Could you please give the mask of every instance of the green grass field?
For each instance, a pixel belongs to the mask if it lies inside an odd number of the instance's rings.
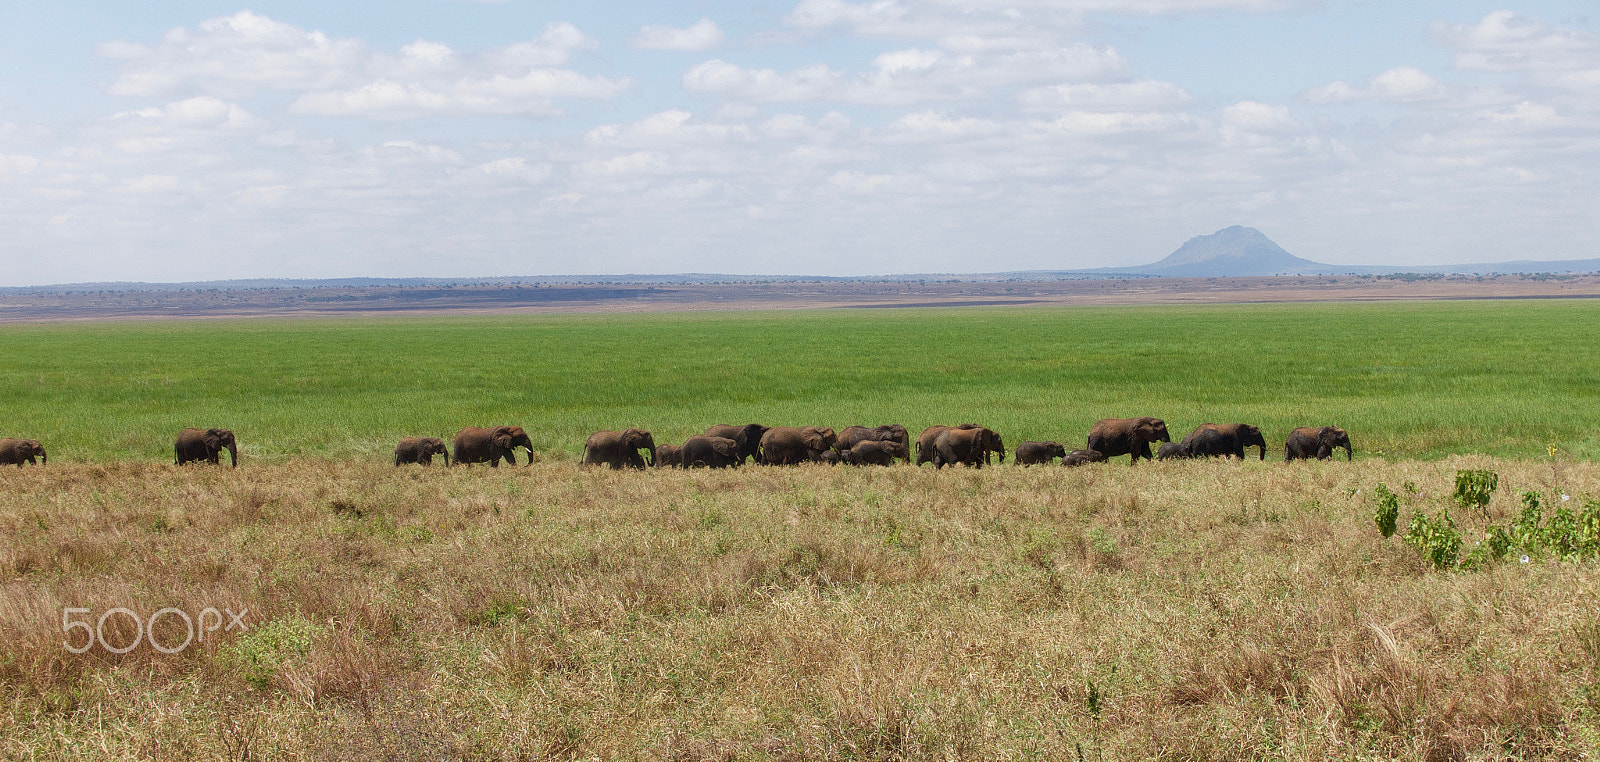
[[[1434,458],[1457,452],[1530,457],[1553,445],[1582,458],[1600,454],[1600,304],[1590,300],[1415,303],[906,310],[554,316],[324,319],[21,325],[1,327],[0,435],[39,438],[60,462],[117,459],[170,461],[172,438],[184,426],[233,428],[246,463],[294,458],[383,458],[401,435],[450,436],[462,426],[513,423],[527,427],[546,458],[575,458],[590,431],[638,426],[652,430],[660,443],[676,442],[717,422],[836,426],[899,421],[914,432],[930,424],[975,421],[1000,431],[1009,444],[1038,438],[1078,444],[1097,418],[1154,415],[1165,418],[1175,437],[1206,421],[1260,424],[1274,447],[1293,426],[1337,424],[1350,430],[1359,455]]]

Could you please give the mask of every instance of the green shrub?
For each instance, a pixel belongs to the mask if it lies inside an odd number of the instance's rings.
[[[1397,519],[1399,511],[1399,497],[1389,490],[1385,484],[1379,483],[1374,490],[1378,506],[1374,519],[1382,536],[1386,539],[1394,535],[1397,529]]]

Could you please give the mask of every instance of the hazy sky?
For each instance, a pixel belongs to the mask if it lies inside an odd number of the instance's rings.
[[[612,273],[870,274],[1061,269],[1151,263],[1193,237],[1236,224],[1256,227],[1296,256],[1340,264],[1428,264],[1600,257],[1600,8],[1593,1],[1355,0],[549,0],[172,1],[151,3],[3,0],[0,16],[0,286],[100,280],[177,281],[255,277],[464,276]]]

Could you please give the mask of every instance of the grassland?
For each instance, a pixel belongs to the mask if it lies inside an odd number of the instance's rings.
[[[1431,759],[1577,759],[1600,748],[1600,567],[1536,556],[1474,572],[1437,572],[1396,539],[1379,538],[1368,499],[1375,481],[1417,486],[1407,502],[1431,512],[1443,506],[1457,468],[1495,468],[1502,479],[1490,515],[1514,513],[1518,489],[1591,498],[1600,486],[1594,463],[1450,457],[1437,462],[1172,462],[1063,469],[798,468],[616,473],[549,463],[514,469],[399,469],[364,461],[291,460],[272,468],[214,469],[131,463],[0,470],[0,757],[11,759]],[[91,623],[115,605],[147,618],[160,608],[245,610],[247,626],[169,656],[142,644],[127,654],[67,652],[63,611]],[[107,620],[106,641],[134,642],[125,615]],[[185,640],[172,615],[159,632],[168,648]],[[1476,513],[1457,514],[1469,540],[1484,522]]]
[[[658,442],[676,442],[718,421],[833,426],[894,421],[914,430],[937,422],[980,421],[1014,442],[1037,439],[1079,443],[1097,418],[1157,414],[1178,434],[1208,420],[1256,422],[1275,441],[1296,425],[1335,423],[1349,429],[1360,452],[1433,459],[1452,453],[1532,457],[1552,445],[1585,458],[1600,455],[1600,331],[1600,302],[1547,301],[1042,309],[891,310],[766,313],[188,322],[0,326],[6,361],[0,369],[0,434],[41,439],[61,461],[170,460],[173,435],[184,426],[225,426],[237,432],[245,462],[277,463],[292,457],[381,458],[402,435],[449,436],[463,426],[514,423],[526,426],[547,459],[573,459],[592,430],[638,426],[654,431]]]
[[[1454,513],[1468,544],[1517,512],[1523,489],[1582,504],[1600,497],[1597,303],[1556,302],[771,313],[4,326],[0,433],[44,439],[51,465],[0,470],[0,758],[79,759],[1579,759],[1600,754],[1600,565],[1536,554],[1474,571],[1440,571],[1373,526],[1372,488],[1381,481],[1401,492],[1406,513],[1446,508],[1457,469],[1494,469],[1501,483],[1487,510]],[[1152,413],[1179,433],[1205,420],[1258,422],[1275,446],[1289,426],[1333,421],[1352,431],[1356,462],[1123,462],[1083,468],[752,468],[723,472],[580,470],[573,461],[588,431],[644,424],[667,443],[719,421],[801,424],[986,422],[1008,438],[1077,441],[1097,417]],[[90,623],[119,605],[147,619],[159,609],[247,611],[245,625],[168,655],[149,646],[70,653],[62,615],[80,607]],[[395,438],[493,422],[520,422],[533,432],[543,461],[527,468],[390,468],[386,458]],[[170,466],[172,435],[184,425],[230,425],[243,444],[239,469]],[[106,640],[132,643],[126,616],[106,620]],[[184,640],[171,615],[157,632],[168,645]]]

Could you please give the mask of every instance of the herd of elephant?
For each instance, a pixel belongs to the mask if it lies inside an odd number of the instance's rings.
[[[912,462],[912,446],[907,429],[895,423],[876,427],[850,426],[838,432],[829,427],[777,427],[718,424],[678,445],[656,445],[650,432],[639,429],[597,432],[586,440],[582,462],[617,469],[655,467],[736,467],[749,460],[766,465],[789,465],[810,462],[858,465],[890,465],[897,461]],[[1248,424],[1203,424],[1177,442],[1172,441],[1161,418],[1100,419],[1090,430],[1086,448],[1069,451],[1057,442],[1024,442],[1016,447],[1012,459],[1016,465],[1060,464],[1074,466],[1129,454],[1132,460],[1231,456],[1244,459],[1246,447],[1259,447],[1259,458],[1265,460],[1266,442],[1259,428]],[[488,428],[467,427],[458,432],[449,447],[438,437],[407,437],[396,444],[394,463],[430,465],[435,454],[455,463],[516,464],[515,450],[526,449],[529,463],[533,461],[532,439],[520,425]],[[977,468],[1007,458],[1001,435],[977,424],[927,427],[915,442],[915,465],[965,465]],[[226,450],[234,467],[238,462],[237,441],[231,429],[186,429],[180,432],[174,444],[175,465],[201,461],[219,465],[221,451]],[[1297,427],[1285,438],[1285,460],[1330,458],[1335,449],[1345,448],[1348,460],[1354,456],[1348,435],[1341,427]],[[48,463],[48,454],[37,439],[0,438],[0,465]],[[1162,442],[1154,454],[1149,445]]]
[[[736,467],[749,460],[762,465],[787,465],[808,462],[859,465],[891,465],[896,461],[913,462],[909,431],[895,423],[876,427],[850,426],[837,433],[829,427],[768,427],[758,424],[739,426],[718,424],[678,445],[656,445],[650,432],[639,429],[595,432],[585,443],[582,463],[620,468],[671,467]],[[1204,424],[1174,443],[1163,420],[1151,417],[1100,420],[1091,428],[1085,448],[1069,452],[1059,442],[1025,442],[1014,448],[1013,463],[1024,466],[1050,464],[1060,457],[1062,466],[1075,466],[1129,454],[1132,460],[1234,456],[1243,460],[1246,447],[1259,447],[1259,458],[1265,460],[1266,442],[1259,428],[1249,424]],[[1005,460],[1006,452],[1001,435],[976,423],[954,426],[930,426],[915,441],[915,464],[981,466]],[[1345,448],[1348,460],[1354,457],[1347,431],[1336,426],[1295,428],[1285,439],[1285,460],[1331,458],[1335,449]],[[427,462],[404,458],[398,448],[395,462]],[[462,458],[458,436],[456,461]],[[1149,445],[1162,442],[1154,454]],[[443,441],[433,440],[443,452]]]

